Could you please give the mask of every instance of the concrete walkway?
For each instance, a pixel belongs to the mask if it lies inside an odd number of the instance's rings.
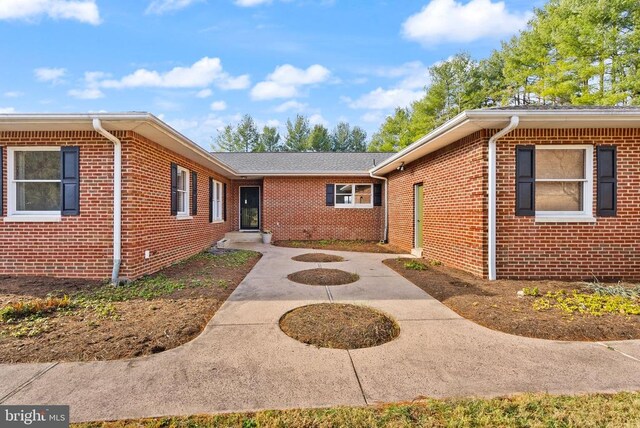
[[[291,261],[292,256],[311,251],[250,244],[244,247],[262,251],[265,255],[217,313],[200,336],[188,344],[153,356],[124,361],[75,363],[0,365],[0,404],[70,404],[73,421],[81,421],[219,412],[345,405],[363,405],[382,402],[411,400],[421,396],[440,397],[470,395],[491,396],[527,392],[576,393],[640,390],[640,341],[597,343],[558,342],[517,337],[486,329],[462,318],[381,263],[388,255],[324,251],[344,256],[347,260],[329,266],[359,273],[361,279],[356,283],[328,288],[295,284],[285,278],[291,272],[316,267],[312,264]],[[319,349],[301,344],[282,333],[276,323],[284,312],[302,305],[328,301],[360,303],[379,308],[395,317],[401,326],[401,334],[396,340],[378,347],[352,351]]]

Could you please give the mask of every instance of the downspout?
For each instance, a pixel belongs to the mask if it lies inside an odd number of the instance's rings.
[[[385,177],[377,176],[370,172],[369,174],[371,178],[382,180],[384,181],[384,193],[385,197],[384,210],[384,226],[383,243],[388,243],[388,199],[389,201],[388,194],[388,179]]]
[[[497,209],[496,202],[497,185],[496,184],[496,170],[497,140],[510,132],[519,125],[519,117],[514,115],[511,118],[508,126],[498,132],[489,139],[488,146],[488,238],[488,280],[496,280],[496,230],[497,222],[496,213]]]
[[[119,274],[121,262],[121,221],[122,217],[121,196],[122,191],[121,186],[122,162],[122,158],[121,141],[102,127],[100,118],[93,118],[93,126],[94,130],[109,140],[114,144],[114,173],[113,226],[113,266],[112,271],[111,282],[114,286],[119,284]]]

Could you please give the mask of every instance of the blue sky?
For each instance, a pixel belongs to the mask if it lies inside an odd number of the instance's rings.
[[[250,113],[261,126],[267,123],[282,127],[287,119],[300,112],[331,128],[341,119],[363,127],[371,134],[396,105],[407,105],[421,94],[428,81],[426,67],[463,50],[480,59],[525,25],[536,2],[525,0],[425,0],[419,1],[291,0],[0,0],[0,113],[53,112],[150,111],[206,148],[221,126],[236,122],[243,113]]]

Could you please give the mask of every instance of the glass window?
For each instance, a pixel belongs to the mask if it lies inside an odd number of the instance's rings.
[[[590,200],[589,193],[592,187],[590,180],[592,174],[588,174],[589,163],[592,156],[592,149],[571,147],[572,146],[536,146],[535,172],[536,176],[535,202],[536,214],[542,215],[549,214],[555,215],[570,214],[585,214],[592,209],[587,206]]]
[[[178,215],[186,216],[189,215],[189,175],[187,170],[178,166],[177,187],[177,191]]]
[[[212,211],[213,213],[213,221],[223,221],[223,198],[224,188],[222,183],[215,181],[214,180],[213,185]]]
[[[49,149],[25,150],[16,149],[9,152],[13,166],[9,179],[11,187],[10,191],[12,199],[9,203],[13,214],[28,214],[53,213],[61,211],[61,161],[59,148]]]
[[[370,184],[335,184],[335,206],[345,208],[367,208],[372,207],[372,192],[373,186]]]

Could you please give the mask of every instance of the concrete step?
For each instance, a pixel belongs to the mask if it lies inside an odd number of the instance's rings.
[[[244,232],[234,231],[232,232],[227,232],[225,235],[225,239],[231,242],[262,242],[262,234],[259,232]]]

